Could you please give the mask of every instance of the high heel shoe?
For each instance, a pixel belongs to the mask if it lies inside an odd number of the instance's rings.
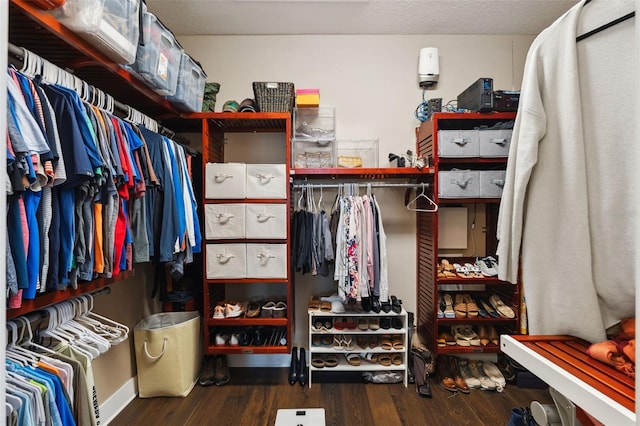
[[[485,328],[485,325],[480,325],[478,335],[479,335],[480,343],[483,347],[488,345],[490,341],[486,326]]]
[[[298,351],[297,347],[293,346],[291,353],[290,372],[289,370],[288,380],[291,385],[294,385],[298,380],[298,358],[297,360]]]
[[[499,336],[496,329],[493,325],[489,325],[491,326],[488,326],[488,341],[492,344],[498,346],[499,344]]]

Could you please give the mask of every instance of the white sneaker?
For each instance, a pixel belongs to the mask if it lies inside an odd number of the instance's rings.
[[[239,335],[237,334],[232,334],[229,339],[229,345],[232,346],[239,346]]]
[[[496,383],[489,378],[484,371],[482,365],[482,361],[470,360],[468,364],[471,372],[475,378],[477,378],[480,382],[480,388],[483,390],[496,390]]]
[[[490,257],[483,258],[477,258],[475,265],[479,268],[482,275],[489,277],[497,276],[498,274],[497,267],[497,263],[494,258]]]
[[[216,334],[215,337],[215,345],[218,346],[225,346],[227,342],[228,338],[228,336],[219,334]]]
[[[485,373],[491,380],[495,382],[497,386],[497,390],[500,391],[506,386],[506,380],[503,375],[500,371],[498,367],[492,362],[488,361],[483,361],[482,367]]]
[[[458,363],[459,368],[459,372],[466,384],[469,388],[476,389],[481,387],[481,383],[479,379],[474,376],[473,375],[469,367],[468,361],[464,359],[460,359]]]
[[[224,307],[220,305],[216,305],[214,309],[213,318],[216,319],[224,319],[225,317],[224,311]]]
[[[224,316],[227,318],[233,318],[241,316],[244,314],[244,307],[242,304],[238,303],[228,303],[225,305],[225,309]]]

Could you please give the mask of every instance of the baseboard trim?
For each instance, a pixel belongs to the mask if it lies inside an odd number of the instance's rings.
[[[283,354],[239,354],[235,355],[228,355],[227,358],[229,367],[289,367],[291,358],[291,355]]]
[[[126,382],[112,395],[104,403],[100,405],[101,426],[105,426],[115,419],[115,418],[137,395],[137,377],[133,377]]]

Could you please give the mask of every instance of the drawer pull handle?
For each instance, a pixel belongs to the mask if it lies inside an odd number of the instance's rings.
[[[490,139],[490,142],[493,143],[500,145],[504,145],[509,141],[505,138],[493,138],[495,139]]]
[[[231,254],[226,254],[220,253],[216,256],[217,258],[219,263],[221,264],[225,264],[229,262],[232,258],[235,258],[235,255]]]
[[[269,259],[277,257],[271,254],[269,254],[261,253],[256,256],[259,260],[262,265],[266,265],[269,260]]]
[[[460,187],[461,188],[465,189],[468,185],[472,178],[470,177],[469,177],[462,181],[456,179],[451,181],[451,183]]]
[[[458,145],[463,146],[470,142],[470,140],[463,138],[455,138],[451,140],[451,142]]]
[[[261,213],[257,215],[257,218],[258,222],[264,223],[265,222],[272,218],[275,218],[275,216],[271,214],[265,214]]]
[[[503,188],[505,183],[505,181],[501,179],[496,179],[492,181],[492,183],[501,188]]]
[[[260,179],[261,183],[263,182],[261,181],[266,181],[267,184],[271,179],[272,179],[276,176],[270,175],[266,175],[258,173],[257,175],[256,173],[256,177]]]
[[[215,175],[215,181],[218,182],[223,182],[227,179],[229,178],[233,178],[235,176],[228,174],[219,173]]]
[[[224,224],[228,223],[230,219],[234,217],[234,215],[225,213],[219,213],[217,214],[216,215],[216,219],[217,217],[219,223]]]

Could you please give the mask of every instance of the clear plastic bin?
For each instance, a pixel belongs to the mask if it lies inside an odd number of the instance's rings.
[[[192,112],[200,112],[202,108],[204,90],[206,79],[206,74],[199,65],[188,54],[184,53],[182,55],[175,94],[167,97],[168,100],[181,109]]]
[[[52,15],[65,26],[78,34],[83,38],[90,42],[100,51],[117,63],[130,64],[135,62],[139,36],[139,10],[140,4],[139,0],[66,0],[64,5],[51,11]]]
[[[378,139],[371,139],[367,140],[337,140],[337,167],[353,168],[355,167],[370,168],[377,168],[379,163],[378,150]]]
[[[135,63],[131,66],[135,72],[148,82],[155,92],[163,96],[173,96],[176,90],[181,59],[183,50],[173,35],[157,18],[154,14],[144,10],[143,15],[143,40],[139,43]]]

